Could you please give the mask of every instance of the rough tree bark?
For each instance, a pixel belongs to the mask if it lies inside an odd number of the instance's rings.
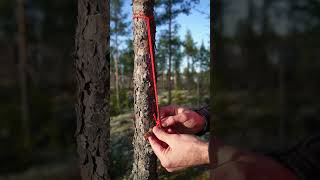
[[[26,19],[25,12],[26,14],[25,7],[26,3],[25,0],[17,0],[17,16],[18,38],[19,60],[19,80],[21,99],[21,115],[22,133],[24,137],[24,141],[23,143],[25,148],[29,148],[30,142],[29,121],[28,99],[27,96],[27,76],[26,72],[27,60],[27,47],[26,26]]]
[[[78,23],[76,31],[75,48],[75,66],[77,82],[77,101],[76,105],[77,123],[77,128],[75,134],[77,142],[77,149],[79,156],[79,160],[82,179],[86,180],[91,179],[110,179],[109,172],[109,139],[110,135],[109,104],[109,85],[110,73],[109,38],[109,0],[78,0]]]
[[[148,44],[148,39],[146,21],[140,18],[138,19],[134,19],[133,28],[134,34],[133,41],[135,58],[134,56],[134,73],[133,77],[134,87],[134,97],[135,125],[135,130],[133,142],[134,152],[134,160],[132,174],[134,180],[142,180],[157,179],[156,168],[156,158],[148,141],[144,139],[144,135],[154,124],[152,116],[155,109],[154,93],[153,92],[151,68],[151,63]],[[133,14],[142,14],[148,16],[152,16],[153,14],[154,0],[133,0]],[[155,24],[151,20],[151,31],[153,43],[155,39]]]

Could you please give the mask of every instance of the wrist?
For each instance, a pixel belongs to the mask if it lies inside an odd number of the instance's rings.
[[[195,135],[200,136],[204,135],[208,130],[208,123],[206,119],[204,119],[206,118],[200,115],[200,119],[199,117],[200,121],[199,119],[200,123],[198,124],[200,124],[198,129],[195,133]]]
[[[200,117],[202,122],[202,125],[200,129],[195,135],[199,136],[203,135],[207,132],[209,131],[210,125],[210,112],[208,107],[210,107],[208,106],[206,107],[205,107],[198,109],[194,109],[193,111],[197,113]]]
[[[209,160],[209,142],[202,142],[200,146],[199,145],[200,149],[200,154],[199,152],[200,156],[199,165],[206,165],[210,163]]]

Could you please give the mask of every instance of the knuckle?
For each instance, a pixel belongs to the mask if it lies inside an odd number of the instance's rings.
[[[173,116],[169,116],[171,117],[168,117],[167,121],[168,119],[168,122],[174,122],[174,120]]]
[[[166,159],[162,161],[161,160],[161,164],[164,168],[168,169],[166,168],[170,168],[171,164],[172,163],[168,160]]]
[[[161,161],[161,165],[165,168],[167,168],[167,165],[165,161]]]
[[[173,170],[169,168],[167,168],[165,169],[169,172],[173,172]]]
[[[180,136],[177,134],[171,134],[171,138],[174,139],[178,138]]]

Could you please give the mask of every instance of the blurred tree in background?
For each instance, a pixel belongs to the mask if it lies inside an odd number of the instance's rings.
[[[73,98],[74,94],[74,83],[72,65],[72,58],[74,30],[76,20],[75,16],[76,2],[60,0],[54,1],[26,0],[21,3],[20,1],[2,0],[0,4],[0,50],[1,54],[0,69],[0,90],[1,94],[0,113],[1,118],[0,137],[1,154],[0,158],[3,164],[0,169],[0,174],[13,174],[27,170],[32,167],[36,169],[46,166],[46,162],[51,162],[57,168],[52,170],[52,173],[58,173],[65,172],[64,164],[75,164],[74,141],[73,135],[75,131],[75,118]],[[21,48],[19,44],[19,26],[21,26],[21,22],[16,20],[21,18],[21,8],[25,8],[24,15],[25,26],[26,58],[24,68],[25,94],[28,100],[26,104],[28,111],[28,120],[25,126],[21,118],[21,97],[19,79],[19,66],[21,59]],[[77,168],[68,168],[69,174],[73,174]],[[27,127],[27,131],[22,129]]]
[[[196,59],[197,50],[196,45],[192,37],[190,30],[188,30],[185,36],[184,47],[184,53],[187,58],[187,67],[185,70],[186,80],[191,84],[187,87],[189,91],[194,88],[195,88],[195,84],[194,80],[193,75],[195,71],[194,67],[196,63],[197,60]]]
[[[299,0],[295,1],[287,0],[272,1],[268,0],[258,1],[248,0],[241,2],[233,0],[218,0],[216,4],[215,25],[215,49],[214,80],[213,92],[214,109],[217,115],[216,128],[217,135],[224,137],[224,140],[233,144],[265,152],[282,149],[296,143],[304,137],[312,134],[320,127],[318,115],[319,109],[318,96],[316,92],[319,91],[319,67],[318,59],[319,55],[319,26],[320,18],[319,13],[320,2],[312,0]]]
[[[120,102],[119,71],[119,66],[120,46],[121,42],[120,38],[128,35],[128,29],[129,23],[125,22],[127,21],[127,15],[123,10],[124,1],[122,0],[112,0],[110,3],[110,10],[111,8],[110,15],[111,38],[112,50],[115,52],[112,52],[112,58],[114,61],[114,67],[113,72],[114,70],[115,84],[115,91],[116,103],[114,109],[116,112],[120,112],[121,108],[120,106]]]

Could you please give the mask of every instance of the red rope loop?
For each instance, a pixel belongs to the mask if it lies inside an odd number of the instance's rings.
[[[151,33],[150,20],[155,18],[152,16],[146,16],[142,14],[136,14],[133,16],[133,20],[135,18],[141,18],[145,20],[147,25],[148,40],[149,48],[149,52],[151,59],[152,73],[151,71],[152,76],[153,86],[155,99],[156,109],[156,113],[153,114],[153,117],[156,123],[156,126],[161,127],[160,118],[159,106],[157,88],[156,82],[155,67],[155,63],[153,45]]]

